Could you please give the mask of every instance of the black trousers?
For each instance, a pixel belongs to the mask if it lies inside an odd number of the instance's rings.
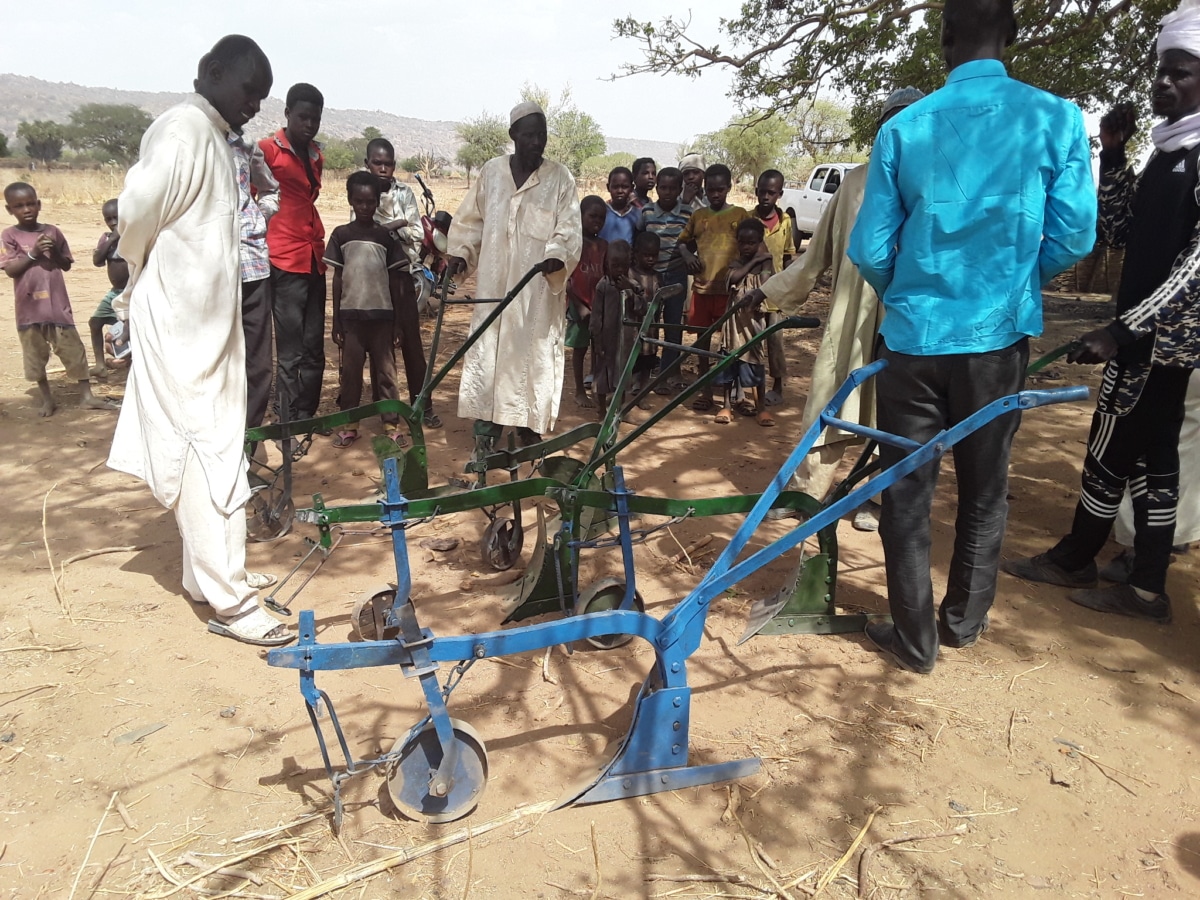
[[[271,279],[277,362],[276,394],[280,415],[290,421],[314,416],[319,405],[325,364],[324,345],[326,294],[325,276],[319,273],[314,259],[311,272],[307,274],[286,272],[272,266]]]
[[[420,327],[420,318],[414,284],[410,274],[405,273],[400,280],[401,286],[400,306],[396,319],[396,326],[399,332],[399,344],[411,403],[423,386],[427,370],[427,362],[422,342]],[[427,406],[426,411],[433,411],[432,399]]]
[[[1125,489],[1129,486],[1134,512],[1135,537],[1134,541],[1135,563],[1129,584],[1157,594],[1163,594],[1174,536],[1179,487],[1179,436],[1184,417],[1184,402],[1192,369],[1157,366],[1125,366],[1111,361],[1105,373],[1090,432],[1082,477],[1082,488],[1071,530],[1048,554],[1051,560],[1069,570],[1078,570],[1091,563],[1107,541]]]
[[[958,639],[967,640],[978,633],[994,600],[1000,552],[1006,526],[1008,471],[1011,444],[1019,424],[1019,412],[1001,416],[955,445],[952,451],[959,488],[954,547],[946,593],[938,612],[944,628]],[[940,431],[961,422],[993,400],[1022,389],[1029,352],[1027,338],[1004,349],[985,353],[919,357],[894,352],[881,344],[880,356],[890,365],[876,377],[878,423],[882,430],[925,443]],[[939,645],[930,568],[930,513],[939,470],[938,460],[916,470],[883,492],[880,534],[884,549],[889,603],[895,626],[895,651],[906,661],[922,667],[935,663]],[[879,457],[885,470],[906,456],[902,450],[881,445]]]
[[[242,283],[242,321],[245,343],[247,390],[247,429],[260,427],[266,414],[270,398],[273,369],[271,292],[269,278],[256,281]]]

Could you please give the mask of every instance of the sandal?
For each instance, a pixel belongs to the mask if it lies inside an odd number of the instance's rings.
[[[275,585],[278,580],[276,576],[268,573],[259,573],[247,571],[246,576],[247,584],[252,588],[259,590]]]
[[[714,419],[715,423],[724,425],[731,424],[733,420],[732,411],[723,407],[717,414]]]
[[[754,417],[758,415],[758,413],[753,404],[743,400],[734,405],[734,409],[741,415],[747,417]]]
[[[338,432],[333,438],[332,445],[337,448],[342,449],[349,447],[358,439],[359,435],[357,431],[351,431],[346,430]]]
[[[435,429],[443,427],[443,421],[431,410],[424,413],[422,421],[424,426],[428,428]]]
[[[663,396],[671,396],[674,392],[674,390],[670,384],[666,383],[661,383],[652,390],[656,395]]]
[[[773,390],[770,390],[766,392],[764,399],[765,406],[770,406],[782,404],[784,399],[781,392]]]
[[[759,425],[763,427],[775,427],[776,423],[772,415],[764,409],[763,411],[759,412],[756,418]]]
[[[209,632],[255,646],[279,646],[287,644],[296,639],[297,634],[256,606],[251,612],[229,619],[212,618],[208,621],[207,628]]]
[[[707,412],[712,410],[714,404],[712,398],[700,396],[696,398],[691,405],[692,410],[699,412]]]
[[[402,431],[398,430],[389,434],[388,438],[396,444],[396,446],[402,448],[408,446],[409,442],[409,437]]]

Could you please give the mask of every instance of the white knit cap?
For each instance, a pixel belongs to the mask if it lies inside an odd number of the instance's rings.
[[[1179,49],[1200,59],[1200,0],[1182,0],[1177,10],[1164,17],[1161,22],[1161,30],[1157,40],[1156,53],[1161,56],[1166,50]]]
[[[527,116],[537,114],[545,117],[544,109],[535,101],[525,101],[512,108],[510,115],[510,127],[523,118]]]

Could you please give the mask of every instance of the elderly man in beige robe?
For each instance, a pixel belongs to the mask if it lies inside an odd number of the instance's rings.
[[[760,290],[766,306],[791,314],[803,307],[819,277],[829,270],[832,283],[829,316],[814,363],[809,394],[801,424],[801,433],[808,431],[850,372],[872,361],[883,308],[875,291],[866,283],[845,253],[862,202],[868,167],[864,165],[850,170],[826,209],[804,253],[789,267],[769,279]],[[827,494],[846,452],[862,438],[830,427],[823,432],[795,475],[793,487],[821,501]],[[839,415],[847,421],[875,427],[875,396],[873,382],[869,381],[850,394]],[[894,91],[884,102],[879,125],[925,95],[910,87]],[[861,510],[854,519],[856,529],[872,531],[878,530],[878,505]],[[777,516],[789,515],[790,511],[780,510]]]
[[[565,283],[579,260],[582,247],[581,221],[574,179],[563,165],[543,158],[547,139],[546,115],[536,103],[525,102],[512,109],[509,128],[515,152],[486,162],[455,215],[447,240],[451,274],[476,270],[476,297],[496,300],[506,295],[532,266],[542,270],[465,354],[457,415],[473,420],[477,458],[493,449],[505,425],[516,429],[519,442],[525,446],[540,441],[543,433],[553,429],[558,413],[564,369]],[[487,303],[475,306],[471,327],[476,330],[495,307]]]
[[[184,588],[194,602],[210,604],[215,616],[207,623],[211,632],[256,645],[279,645],[295,636],[257,605],[257,588],[274,580],[245,572],[246,523],[243,508],[250,495],[243,445],[247,403],[244,336],[241,321],[240,229],[237,172],[228,137],[256,114],[272,83],[270,63],[251,39],[234,35],[223,38],[201,59],[194,94],[160,116],[142,138],[139,162],[129,171],[119,201],[121,250],[131,269],[127,289],[115,306],[131,323],[133,362],[108,464],[145,481],[158,501],[174,511],[182,540]]]

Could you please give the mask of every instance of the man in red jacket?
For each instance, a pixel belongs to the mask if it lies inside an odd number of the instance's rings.
[[[259,142],[266,161],[279,185],[279,210],[268,223],[267,239],[271,268],[277,361],[277,402],[280,416],[288,421],[315,416],[319,404],[324,366],[324,340],[326,293],[323,224],[315,206],[321,187],[323,157],[320,145],[314,139],[320,127],[324,96],[314,86],[300,82],[289,89],[285,103],[286,127]]]

